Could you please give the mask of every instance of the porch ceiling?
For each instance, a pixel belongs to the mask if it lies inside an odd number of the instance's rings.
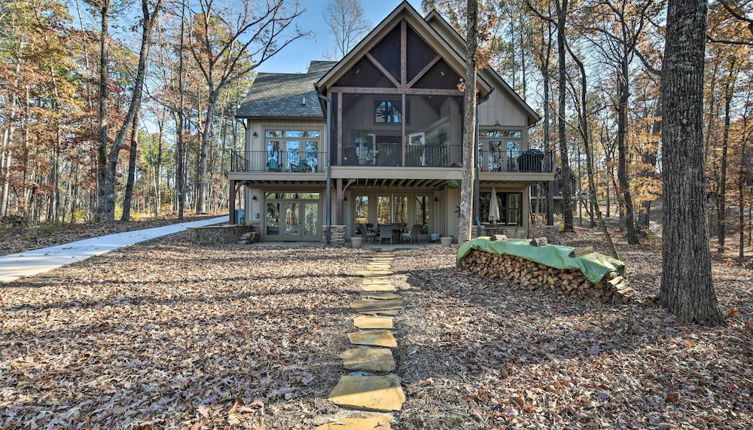
[[[433,189],[438,190],[448,186],[448,181],[443,179],[383,179],[363,178],[361,179],[357,179],[349,185],[349,188],[359,187],[368,188],[376,188],[423,189]]]
[[[297,181],[267,180],[236,180],[241,184],[250,187],[254,187],[273,186],[278,187],[301,186],[309,187],[314,186],[318,188],[324,187],[326,181]]]

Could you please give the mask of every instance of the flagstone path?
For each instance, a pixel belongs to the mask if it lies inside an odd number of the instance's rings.
[[[396,315],[402,310],[404,302],[396,292],[391,279],[391,264],[394,259],[393,252],[378,252],[371,260],[367,269],[357,273],[364,277],[361,287],[361,293],[350,305],[351,309],[361,315],[353,317],[353,325],[360,330],[347,333],[348,338],[353,347],[340,354],[344,368],[355,372],[342,376],[327,398],[335,404],[353,411],[353,415],[321,425],[315,430],[364,430],[369,429],[390,430],[392,417],[388,415],[365,415],[366,411],[394,412],[400,410],[405,399],[399,376],[391,373],[396,365],[391,349],[398,346],[393,333],[394,328],[393,319],[382,315]]]

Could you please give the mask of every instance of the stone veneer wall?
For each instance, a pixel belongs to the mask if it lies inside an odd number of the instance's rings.
[[[247,225],[233,225],[224,224],[216,225],[187,228],[190,234],[193,242],[202,245],[227,244],[237,243],[240,236],[244,233],[255,231],[253,226]]]
[[[326,243],[329,234],[330,240],[330,245],[335,246],[345,246],[345,225],[334,225],[328,226],[324,225],[322,228],[323,233],[322,236],[322,242]]]

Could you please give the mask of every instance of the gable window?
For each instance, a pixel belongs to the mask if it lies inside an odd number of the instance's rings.
[[[388,100],[378,100],[375,104],[375,123],[382,124],[398,124],[402,123],[402,116],[400,102]]]

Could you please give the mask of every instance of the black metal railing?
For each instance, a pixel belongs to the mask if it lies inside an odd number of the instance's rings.
[[[403,162],[403,152],[401,144],[385,144],[378,144],[374,147],[347,147],[343,149],[342,165],[347,166],[418,167],[462,167],[462,145],[443,145],[439,146],[421,145],[410,145],[406,146],[405,158]],[[333,164],[337,165],[337,160],[333,160]]]
[[[404,162],[403,161],[402,145],[397,144],[378,144],[375,150],[350,147],[344,148],[341,164],[333,155],[332,165],[354,166],[399,167],[436,167],[457,168],[462,167],[462,145],[443,145],[439,146],[421,145],[407,145]],[[231,151],[231,171],[262,172],[296,172],[309,173],[322,172],[326,161],[327,153],[320,151],[283,151]],[[493,151],[485,150],[478,153],[480,170],[484,172],[552,172],[554,166],[552,154],[534,150],[521,153],[513,150],[503,151]]]
[[[490,172],[553,172],[553,162],[551,153],[546,153],[536,150],[526,151],[522,153],[513,150],[503,151],[479,151],[479,166],[481,171]]]
[[[326,159],[326,153],[321,151],[287,151],[278,150],[274,151],[231,151],[231,171],[262,172],[289,172],[314,173],[323,171],[323,167]]]

